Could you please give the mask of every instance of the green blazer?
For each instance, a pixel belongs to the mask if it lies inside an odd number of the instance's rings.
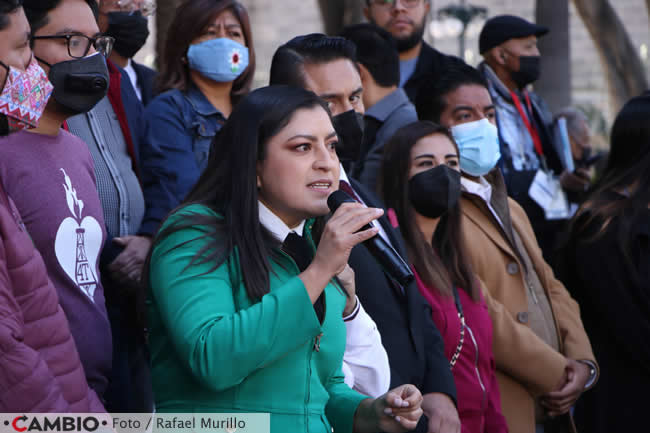
[[[262,412],[271,414],[271,432],[280,433],[318,432],[331,433],[332,426],[337,433],[352,431],[354,414],[360,402],[367,397],[353,391],[344,383],[341,369],[346,340],[345,326],[341,316],[347,298],[332,281],[324,290],[326,308],[324,322],[320,324],[294,261],[284,254],[280,260],[272,261],[270,292],[258,302],[251,302],[246,293],[236,252],[216,270],[211,271],[212,263],[188,265],[197,252],[208,242],[204,239],[196,239],[205,233],[205,227],[198,226],[179,231],[156,243],[152,254],[150,273],[151,290],[148,301],[153,388],[158,412]],[[163,227],[178,221],[192,212],[220,217],[205,206],[191,205],[171,216]],[[305,224],[304,235],[311,239],[312,220]],[[321,333],[319,351],[315,343]]]

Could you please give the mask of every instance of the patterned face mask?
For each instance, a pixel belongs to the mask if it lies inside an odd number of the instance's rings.
[[[217,82],[231,82],[238,78],[248,66],[249,62],[249,52],[248,48],[233,40],[226,38],[218,38],[191,45],[188,50],[187,57],[190,68],[197,71],[202,75]]]
[[[13,132],[36,127],[41,117],[49,99],[53,91],[53,87],[47,76],[33,56],[28,67],[25,71],[8,66],[0,61],[0,65],[7,69],[7,78],[0,94],[0,115],[6,115],[9,132]]]

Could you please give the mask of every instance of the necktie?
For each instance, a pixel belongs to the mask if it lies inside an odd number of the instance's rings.
[[[292,258],[302,273],[310,264],[314,256],[313,250],[307,239],[291,231],[281,246],[282,250]],[[325,306],[322,292],[314,304],[314,309],[321,324],[324,319]]]

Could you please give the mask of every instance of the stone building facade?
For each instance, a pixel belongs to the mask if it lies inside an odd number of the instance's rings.
[[[316,0],[239,0],[248,8],[251,19],[257,56],[257,70],[255,80],[257,87],[268,84],[271,56],[277,47],[296,35],[323,31],[319,8]],[[572,91],[572,103],[590,109],[609,124],[615,114],[610,110],[606,83],[598,55],[593,43],[574,6],[570,1],[570,44]],[[626,27],[645,64],[649,66],[650,30],[648,14],[644,0],[609,0]],[[467,3],[488,8],[488,16],[508,13],[521,16],[532,21],[535,14],[535,0],[467,0]],[[477,38],[481,26],[480,22],[472,26],[466,40],[465,59],[472,64],[476,64],[480,61]],[[459,48],[458,39],[450,37],[433,38],[431,30],[427,29],[425,36],[438,50],[457,55]],[[152,41],[138,54],[138,58],[151,65],[154,61]],[[432,18],[437,10],[451,3],[458,3],[460,0],[433,0]]]

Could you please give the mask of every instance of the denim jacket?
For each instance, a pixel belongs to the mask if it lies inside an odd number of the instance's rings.
[[[147,137],[150,143],[155,144],[163,150],[167,166],[177,174],[174,191],[177,205],[184,199],[196,182],[207,165],[208,157],[213,138],[225,122],[225,117],[207,99],[199,89],[192,85],[185,93],[175,89],[164,92],[152,100],[146,108],[145,114],[147,121]]]

